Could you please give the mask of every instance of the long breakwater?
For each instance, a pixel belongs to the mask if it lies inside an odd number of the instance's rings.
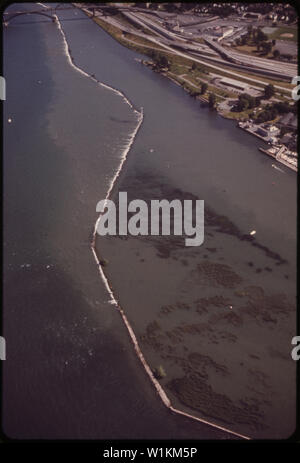
[[[107,290],[110,297],[110,302],[118,310],[127,329],[136,353],[164,405],[172,412],[200,422],[234,436],[244,439],[250,439],[249,437],[235,432],[225,428],[217,424],[192,415],[177,409],[172,406],[171,402],[166,393],[154,375],[149,365],[145,359],[133,330],[117,297],[114,293],[112,285],[106,276],[101,263],[101,258],[97,252],[95,245],[97,230],[102,214],[100,214],[95,224],[92,237],[91,245],[91,249],[102,280]],[[142,108],[138,111],[123,92],[104,83],[97,80],[95,76],[87,73],[76,65],[72,56],[70,48],[68,44],[67,39],[59,19],[56,14],[56,23],[63,38],[64,52],[70,65],[79,73],[92,80],[97,84],[113,92],[121,97],[131,108],[135,113],[137,117],[137,124],[134,130],[129,136],[128,141],[121,155],[119,166],[109,184],[105,199],[108,200],[111,196],[114,188],[120,175],[139,130],[142,124],[144,116]],[[46,7],[46,6],[40,3],[41,6]]]

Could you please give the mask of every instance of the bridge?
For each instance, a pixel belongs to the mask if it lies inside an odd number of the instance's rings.
[[[56,7],[49,7],[37,10],[16,11],[9,13],[11,12],[4,12],[3,17],[3,24],[6,26],[15,18],[22,15],[40,15],[49,18],[52,22],[56,22],[56,12],[62,10],[66,10],[75,9],[72,7],[61,7],[61,5],[57,5]]]
[[[10,13],[4,13],[3,16],[3,23],[6,27],[13,19],[22,15],[41,15],[50,19],[54,22],[56,21],[56,17],[52,12],[52,11],[47,10],[47,13],[39,10],[40,11],[26,11]]]
[[[6,12],[3,13],[3,24],[6,26],[15,18],[22,15],[41,15],[50,19],[54,22],[56,22],[56,12],[64,10],[74,10],[74,7],[78,7],[81,8],[82,4],[73,3],[72,6],[68,6],[66,7],[59,4],[54,7],[44,7],[43,9],[22,11]],[[111,5],[103,5],[93,6],[83,4],[90,12],[94,18],[96,12],[101,13],[105,16],[107,14],[115,14],[119,10],[125,11],[140,10],[140,8],[131,8],[125,5],[115,3],[117,4]],[[147,13],[149,11],[144,11]]]

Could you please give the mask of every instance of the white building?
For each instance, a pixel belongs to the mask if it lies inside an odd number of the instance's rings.
[[[233,33],[234,29],[233,26],[222,27],[220,26],[216,26],[208,29],[207,32],[214,37],[217,37],[219,41],[220,40],[224,38]]]

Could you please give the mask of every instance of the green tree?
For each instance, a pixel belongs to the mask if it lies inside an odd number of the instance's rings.
[[[215,94],[211,92],[209,95],[209,102],[208,100],[209,106],[210,108],[214,108],[216,104],[216,96]]]
[[[260,96],[256,96],[258,97],[255,97],[255,106],[258,107],[260,105],[261,101],[261,97]]]
[[[258,41],[267,41],[268,38],[266,34],[259,28],[257,30],[257,37]]]
[[[275,90],[273,84],[270,84],[266,86],[264,92],[264,96],[266,99],[270,99],[275,94]]]
[[[153,61],[157,62],[159,58],[158,53],[156,51],[152,50],[150,51],[150,55]]]
[[[257,51],[260,51],[261,46],[261,42],[256,39],[255,41],[257,49]]]
[[[241,43],[242,45],[246,45],[247,43],[247,36],[245,35],[244,34],[241,38]]]
[[[165,55],[161,55],[158,62],[159,67],[164,68],[168,68],[169,64],[168,60]]]
[[[208,85],[206,83],[202,83],[201,88],[201,93],[202,95],[205,94],[208,88]]]
[[[278,112],[275,107],[270,109],[267,109],[261,112],[257,117],[256,122],[261,123],[275,119],[275,118],[278,114]]]
[[[271,53],[270,52],[272,48],[272,46],[271,42],[262,42],[261,45],[263,49],[264,53],[265,54]]]
[[[234,110],[238,112],[244,111],[248,109],[252,109],[257,106],[260,102],[260,100],[258,104],[258,100],[254,97],[248,94],[244,93],[240,95],[239,96],[239,97]]]
[[[287,113],[291,111],[291,106],[286,102],[281,102],[281,101],[273,104],[273,107],[277,110],[279,114],[283,114]]]

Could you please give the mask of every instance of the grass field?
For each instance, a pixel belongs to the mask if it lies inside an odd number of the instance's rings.
[[[272,34],[267,34],[270,39],[288,40],[297,42],[298,38],[297,28],[293,27],[284,26],[282,27],[278,27],[274,28],[274,32],[270,33]]]
[[[250,115],[253,111],[253,109],[250,109],[245,111],[239,112],[231,112],[231,111],[223,113],[223,116],[229,119],[235,120],[237,121],[248,120],[250,116]]]
[[[262,52],[258,52],[256,46],[248,45],[241,45],[233,47],[235,48],[233,49],[236,50],[245,54],[250,54],[253,56],[267,58],[273,58],[272,51],[271,52],[267,54],[263,54]]]
[[[126,33],[126,37],[122,34],[121,30],[111,25],[104,21],[99,18],[93,18],[94,21],[99,25],[108,33],[114,37],[117,41],[128,48],[131,48],[138,52],[148,55],[150,53],[149,48],[154,48],[152,49],[164,51],[164,49],[158,45],[141,37],[134,35],[135,34]],[[135,41],[135,44],[127,42],[129,41]]]

